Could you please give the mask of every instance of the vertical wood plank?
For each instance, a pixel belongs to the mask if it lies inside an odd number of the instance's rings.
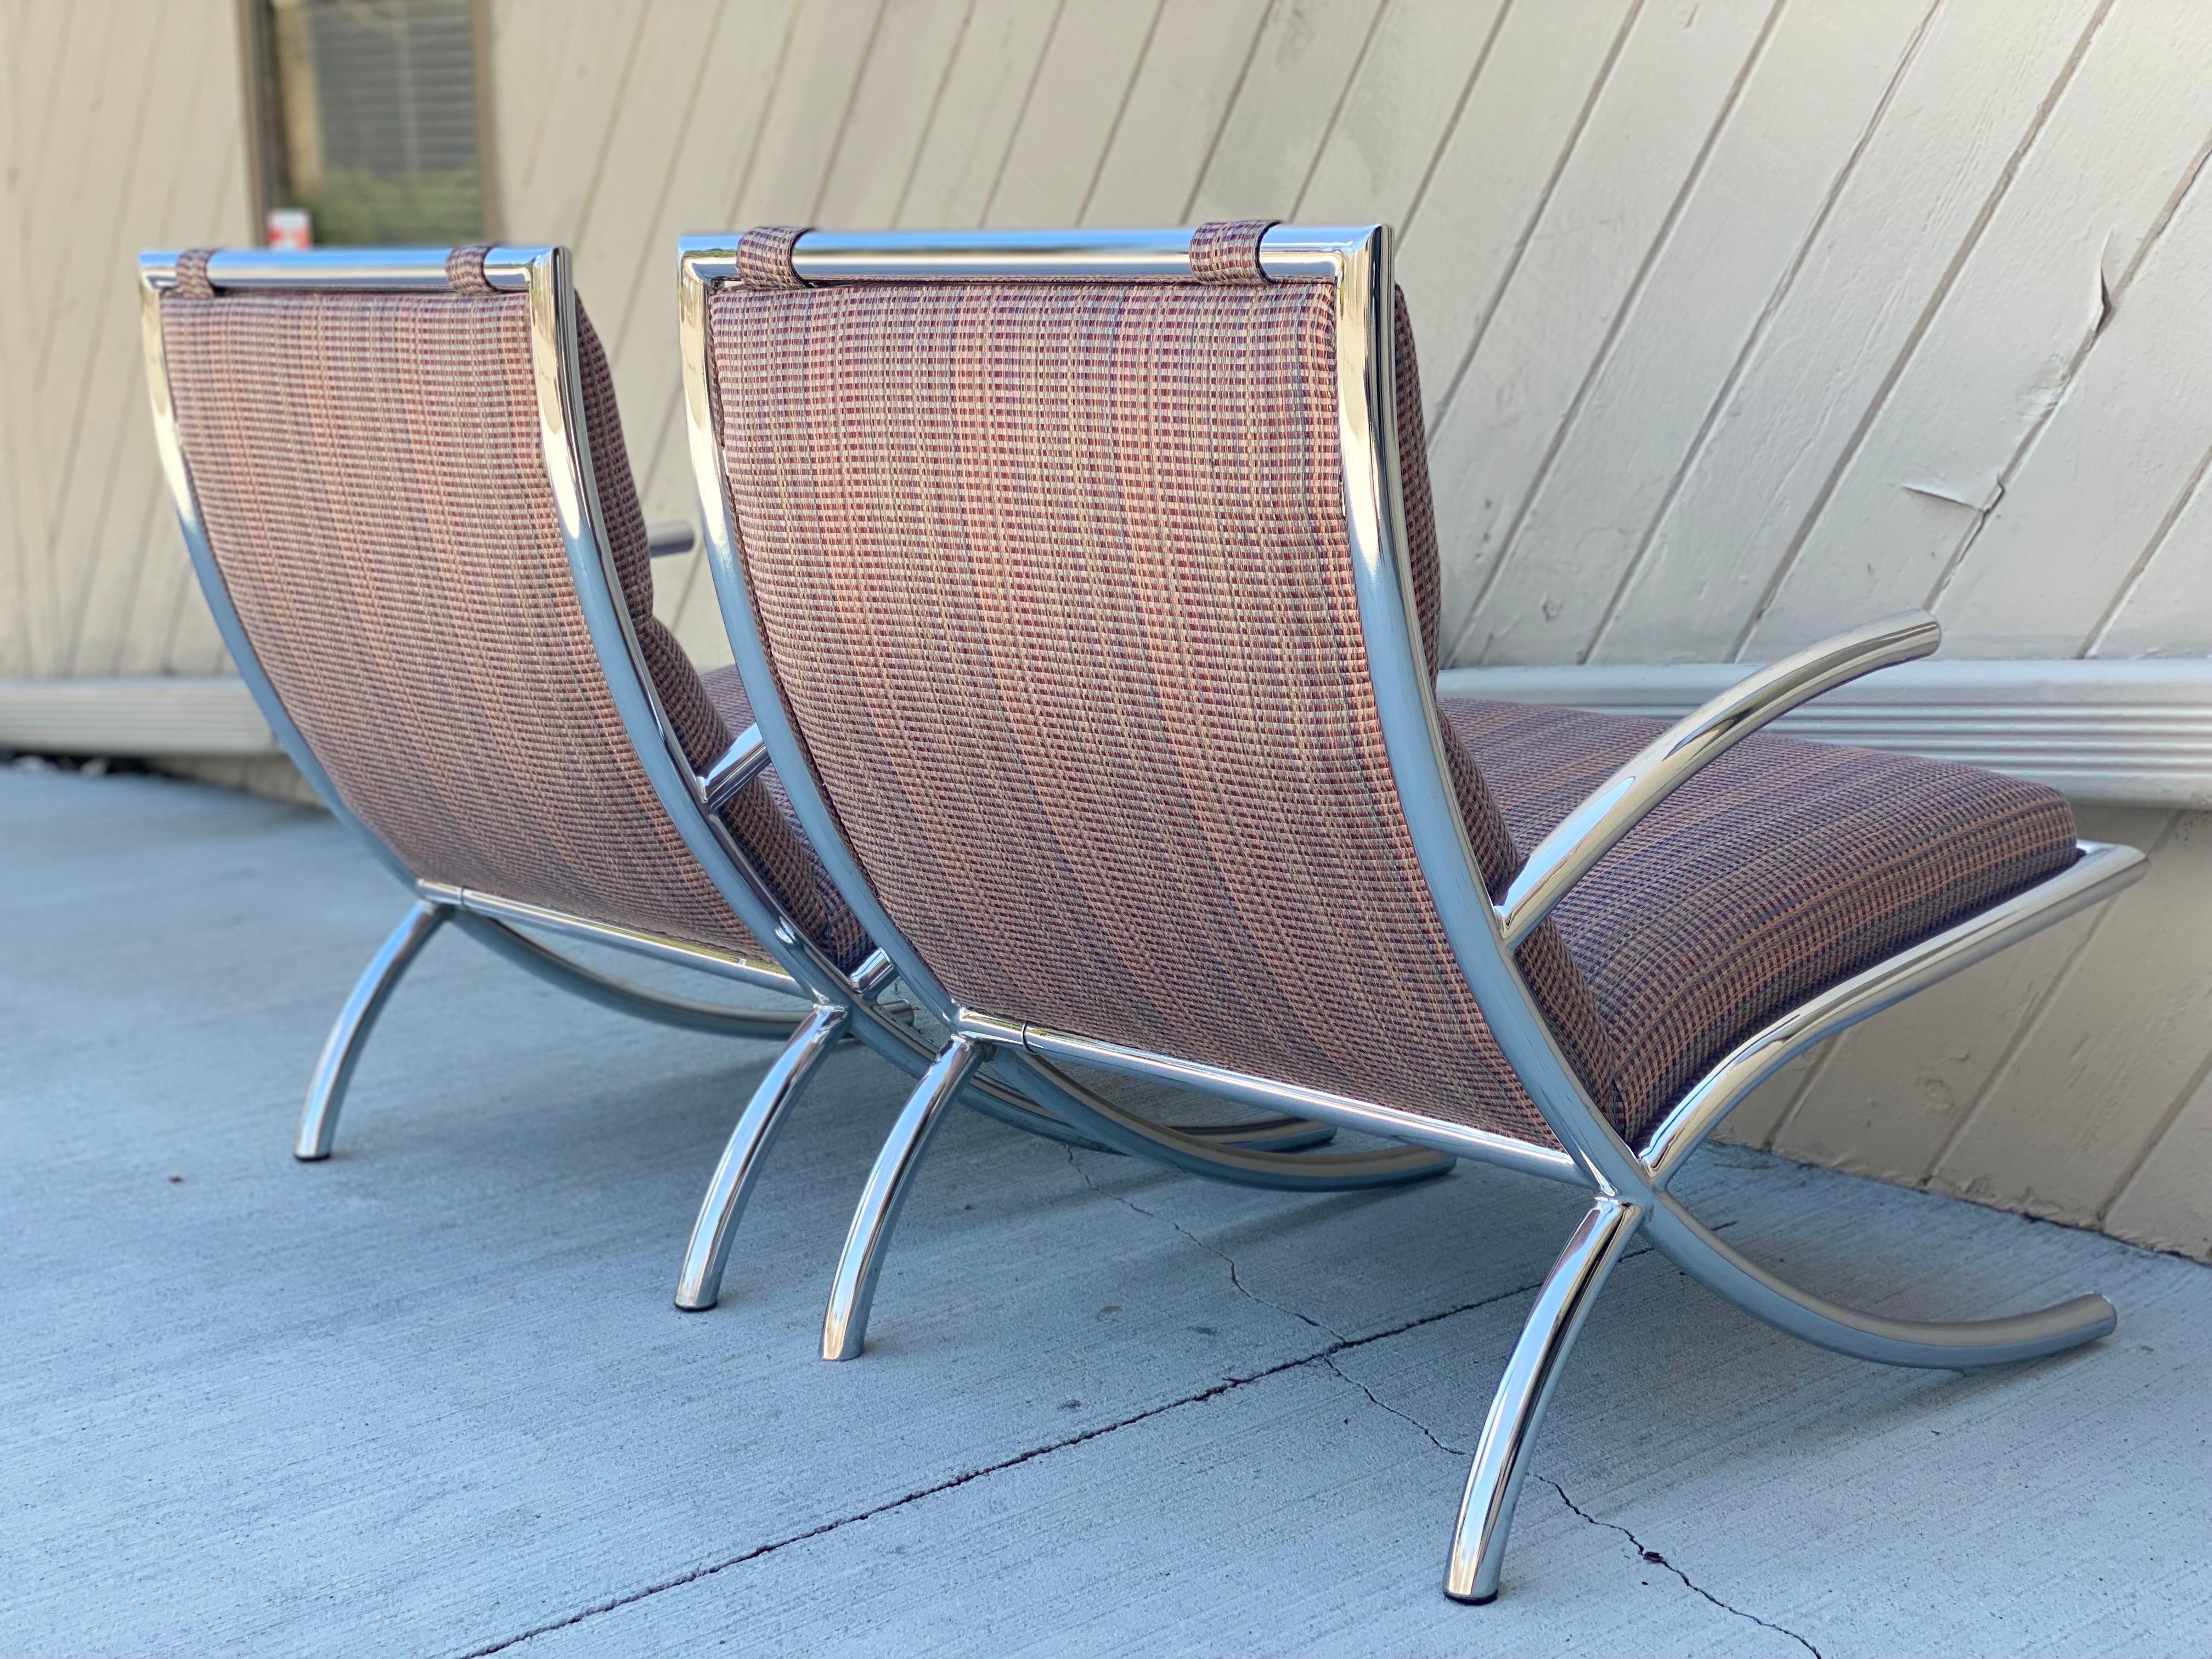
[[[1642,0],[1594,0],[1564,10],[1519,4],[1510,6],[1430,174],[1426,193],[1403,228],[1396,271],[1413,309],[1425,368],[1423,389],[1433,443],[1437,408],[1461,364],[1492,316],[1499,296],[1527,248],[1560,172],[1626,39]],[[1461,503],[1455,500],[1439,503],[1447,522],[1456,519]]]
[[[1931,15],[1931,0],[1893,0],[1843,9],[1797,6],[1785,12],[1608,350],[1507,532],[1498,566],[1463,653],[1486,663],[1546,663],[1581,659],[1696,445],[1723,402],[1758,325],[1785,289]]]
[[[917,149],[893,218],[897,225],[918,228],[961,228],[981,223],[1064,7],[1027,0],[976,0],[928,131]]]
[[[2140,574],[2114,601],[2087,654],[2124,658],[2168,655],[2212,655],[2212,493],[2201,477]]]
[[[952,64],[968,26],[973,0],[892,0],[885,13],[815,216],[825,226],[878,228],[894,222],[917,155],[940,105]]]
[[[1010,143],[1002,169],[984,201],[984,222],[998,227],[1075,223],[1121,118],[1161,15],[1164,0],[1146,5],[1125,0],[1065,0]]]
[[[93,325],[79,373],[77,431],[56,489],[52,519],[59,532],[62,561],[55,598],[64,609],[56,669],[64,676],[113,672],[122,660],[146,547],[143,510],[154,478],[144,369],[135,345],[141,337],[136,282],[118,281],[78,292],[76,307]],[[127,272],[138,250],[129,242],[166,225],[180,164],[212,160],[205,122],[211,114],[218,124],[234,110],[229,34],[201,3],[164,8],[149,35],[152,61],[161,65],[143,94],[143,118],[106,245],[96,256],[100,268]],[[227,226],[181,227],[205,240],[221,240]]]
[[[50,102],[27,134],[22,222],[27,247],[60,247],[84,228],[75,204],[98,200],[119,168],[128,126],[116,107],[137,88],[147,58],[143,36],[126,46],[120,9],[87,7],[58,37]],[[23,419],[21,472],[14,487],[27,494],[31,535],[22,544],[27,667],[33,677],[58,672],[62,626],[60,566],[72,556],[64,550],[61,527],[56,523],[54,480],[65,464],[71,390],[64,382],[85,319],[64,317],[62,295],[74,272],[70,261],[25,259],[16,302],[33,316],[21,377],[9,395],[27,398],[35,414]],[[102,234],[112,222],[89,213]]]
[[[1507,0],[1386,0],[1376,29],[1294,213],[1299,218],[1319,222],[1382,221],[1404,230],[1499,29]]]
[[[1194,223],[1214,218],[1291,218],[1378,15],[1381,0],[1279,0],[1267,13],[1235,105],[1229,112],[1210,166],[1198,184],[1187,217]]]
[[[2094,461],[2118,469],[2102,501],[2077,489],[2064,452],[2087,423],[2072,422],[2051,460],[2021,456],[2039,432],[2039,455],[2063,435],[2044,426],[2085,362],[2127,349],[2115,331],[2098,337],[2102,283],[2125,308],[2136,255],[2172,210],[2212,137],[2212,83],[2191,64],[2188,16],[2166,8],[2118,5],[2106,18],[1838,479],[1746,646],[1753,660],[1780,654],[1852,619],[1929,603],[1960,550],[1972,543],[1963,578],[2012,590],[1997,595],[1954,588],[1941,606],[1958,650],[2031,655],[2075,653],[2180,483],[2162,449],[2135,459],[2106,448]],[[2039,626],[2015,577],[2018,526],[2064,504],[2081,516],[2028,531],[2030,545],[2049,560],[2033,591],[2051,595]],[[2180,411],[2171,388],[2147,380],[2127,398],[2133,410]],[[2137,479],[2154,497],[2142,515],[2115,523],[2103,516]],[[2207,233],[2187,203],[2168,232],[2202,258]],[[2212,432],[2201,423],[2185,442],[2188,466],[2203,453]],[[1984,624],[1976,614],[1990,598],[1998,608]],[[2141,430],[2146,447],[2173,434]]]
[[[2142,1164],[2108,1209],[2102,1221],[2104,1230],[2124,1239],[2155,1249],[2178,1251],[2201,1258],[2212,1257],[2212,1183],[2205,1176],[2212,1168],[2212,1069],[2200,1068],[2201,1073],[2170,1126],[2148,1149]]]
[[[2003,495],[1972,537],[1953,581],[1934,598],[1950,647],[1966,655],[2081,655],[2093,642],[2100,621],[2198,486],[2212,443],[2212,411],[2203,405],[2203,376],[2191,371],[2212,360],[2212,184],[2202,173],[2062,392],[2047,422],[2009,474]],[[2205,131],[2212,134],[2212,100],[2206,100]]]
[[[1448,660],[1464,660],[1473,615],[1510,528],[1625,306],[1631,304],[1703,161],[1716,125],[1725,118],[1777,10],[1777,0],[1670,0],[1644,5],[1566,161],[1487,327],[1455,360],[1448,355],[1436,368],[1451,376],[1432,397],[1440,409],[1429,445],[1445,579],[1452,592],[1444,633]]]
[[[1732,657],[1770,582],[1818,505],[1979,220],[2039,125],[2041,104],[2082,39],[2099,0],[2023,0],[2004,4],[1973,3],[1943,7],[1796,279],[1767,323],[1724,406],[1708,429],[1589,657],[1603,662],[1716,660]]]
[[[1167,0],[1089,201],[1080,210],[1080,222],[1094,225],[1177,224],[1187,221],[1191,201],[1243,84],[1273,0]]]
[[[860,82],[883,21],[884,0],[812,0],[799,8],[781,60],[769,108],[732,221],[737,228],[765,222],[811,223],[816,216],[826,177],[851,118]]]
[[[656,4],[641,15],[629,73],[634,94],[623,98],[612,111],[601,156],[593,163],[600,176],[572,230],[577,282],[614,368],[618,394],[627,412],[633,388],[632,360],[649,354],[629,351],[629,337],[647,287],[666,309],[674,251],[650,247],[678,155],[698,138],[697,108],[723,18],[723,6],[710,0],[706,3]],[[532,208],[550,218],[558,212],[557,204],[532,202]]]
[[[2149,873],[2117,898],[1932,1172],[1931,1185],[1970,1197],[2092,1225],[2113,1199],[2150,1137],[2164,1127],[2185,1086],[2212,1051],[2212,959],[2203,944],[2212,934],[2212,813],[2179,814],[2153,848]]]
[[[793,29],[796,0],[728,0],[702,50],[690,118],[669,134],[665,153],[649,163],[659,170],[659,187],[650,221],[617,250],[629,257],[628,295],[621,321],[617,366],[629,451],[648,518],[696,518],[696,507],[687,460],[680,440],[680,373],[677,353],[674,299],[675,240],[680,234],[738,230],[735,204],[765,119],[783,47]],[[686,560],[658,562],[655,575],[665,603],[684,585]]]

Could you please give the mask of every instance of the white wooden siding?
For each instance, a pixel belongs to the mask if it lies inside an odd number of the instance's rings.
[[[1887,607],[1932,604],[1960,653],[1994,658],[2212,654],[2212,11],[2176,0],[492,0],[489,50],[500,231],[577,246],[580,287],[611,352],[648,516],[688,515],[692,490],[677,418],[672,239],[758,222],[927,224],[1129,223],[1230,216],[1392,220],[1422,350],[1455,665],[1756,661]],[[138,245],[235,240],[250,233],[231,0],[1,0],[0,202],[0,678],[216,671],[221,657],[162,507],[139,397],[128,256]],[[2093,829],[2157,848],[2159,873],[2108,909],[1946,985],[1794,1066],[1739,1115],[1735,1132],[1789,1152],[2212,1254],[2212,817],[2096,808]],[[703,659],[726,656],[709,587],[695,557],[658,565],[661,611]]]

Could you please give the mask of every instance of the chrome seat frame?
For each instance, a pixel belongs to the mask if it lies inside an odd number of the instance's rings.
[[[449,921],[526,971],[598,1004],[677,1027],[734,1036],[787,1040],[739,1116],[702,1200],[679,1273],[676,1305],[694,1311],[715,1305],[735,1230],[765,1157],[816,1067],[841,1038],[852,1037],[912,1075],[927,1071],[935,1050],[914,1028],[911,1005],[890,995],[896,973],[879,951],[848,973],[827,957],[793,921],[721,818],[719,809],[771,763],[757,728],[747,728],[703,771],[689,762],[647,670],[625,604],[596,483],[584,407],[571,255],[560,246],[495,247],[483,264],[494,289],[527,295],[541,445],[578,601],[609,690],[641,765],[690,854],[769,957],[762,960],[425,878],[351,811],[280,699],[246,631],[211,551],[171,399],[160,299],[176,283],[176,252],[149,252],[139,258],[142,330],[154,424],[169,491],[194,569],[233,659],[283,748],[330,811],[410,890],[414,900],[364,970],[329,1035],[308,1090],[294,1155],[310,1163],[329,1157],[347,1086],[380,1013],[418,951]],[[1449,1160],[1405,1147],[1315,1158],[1291,1155],[1333,1138],[1333,1126],[1273,1112],[1242,1121],[1158,1130],[1221,1177],[1316,1191],[1399,1182],[1437,1174]],[[218,291],[448,291],[446,248],[364,248],[292,252],[227,249],[211,256],[208,276]],[[532,933],[580,939],[801,1000],[796,1012],[750,1009],[675,996],[601,971]],[[997,1121],[1078,1146],[1108,1149],[997,1079],[975,1079],[960,1092],[963,1102]],[[689,541],[656,530],[652,539],[664,550]]]
[[[1363,1101],[958,1006],[882,906],[829,807],[768,661],[740,560],[708,382],[708,305],[713,285],[735,276],[735,238],[685,238],[679,252],[687,410],[712,569],[735,656],[764,742],[825,866],[913,996],[952,1032],[885,1142],[852,1224],[824,1321],[824,1359],[859,1355],[887,1237],[944,1105],[973,1076],[994,1074],[1045,1103],[1072,1127],[1114,1149],[1191,1168],[1133,1125],[1066,1091],[1060,1065],[1079,1062],[1539,1174],[1588,1192],[1590,1205],[1543,1283],[1492,1397],[1446,1557],[1445,1594],[1472,1604],[1493,1599],[1528,1450],[1565,1359],[1609,1272],[1639,1231],[1692,1278],[1753,1316],[1810,1343],[1868,1361],[1948,1370],[2013,1363],[2086,1344],[2115,1328],[2112,1305],[2093,1293],[2033,1312],[1953,1323],[1903,1321],[1847,1309],[1789,1283],[1731,1249],[1668,1190],[1686,1159],[1759,1083],[1809,1046],[2126,887],[2143,873],[2144,856],[2133,848],[2082,842],[2070,866],[1812,996],[1733,1047],[1632,1146],[1615,1129],[1569,1063],[1520,970],[1514,950],[1569,890],[1657,805],[1737,741],[1824,690],[1936,649],[1941,632],[1933,617],[1912,612],[1852,630],[1758,672],[1678,722],[1617,770],[1534,849],[1503,896],[1492,902],[1473,854],[1444,758],[1431,670],[1423,655],[1401,489],[1389,229],[1386,226],[1274,227],[1260,243],[1267,277],[1332,283],[1343,483],[1358,613],[1385,744],[1407,831],[1455,959],[1493,1036],[1559,1144],[1546,1146]],[[1188,278],[1189,230],[805,234],[791,255],[802,283]]]

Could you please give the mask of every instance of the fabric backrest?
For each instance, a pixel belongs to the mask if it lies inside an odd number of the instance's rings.
[[[207,283],[205,254],[185,255],[161,313],[178,432],[216,564],[264,672],[344,802],[417,876],[753,956],[761,951],[678,834],[638,760],[610,692],[579,604],[540,445],[526,295],[493,290],[478,248],[454,251],[447,292],[259,291],[216,295]],[[710,764],[730,736],[680,646],[653,616],[650,559],[603,351],[580,310],[580,374],[594,471],[627,606],[656,690],[694,766]],[[734,831],[811,931],[858,936],[848,913],[827,916],[807,849],[757,781],[726,814]]]
[[[836,816],[885,908],[954,997],[978,1011],[1329,1090],[1548,1143],[1552,1137],[1500,1055],[1450,952],[1413,854],[1381,737],[1353,591],[1337,427],[1333,287],[1267,282],[1213,236],[1207,281],[795,285],[786,231],[757,234],[709,306],[725,479],[770,665]],[[1556,937],[1545,930],[1522,956],[1565,1044],[1602,1097],[1610,1066],[1594,1006]],[[1502,885],[1518,858],[1472,766],[1461,781],[1486,878]],[[1407,480],[1408,514],[1427,540],[1424,635],[1433,638],[1434,536],[1425,478]],[[1402,371],[1419,451],[1409,330]]]

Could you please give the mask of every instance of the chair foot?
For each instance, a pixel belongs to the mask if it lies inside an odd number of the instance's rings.
[[[1447,1596],[1473,1605],[1486,1604],[1498,1594],[1502,1562],[1528,1452],[1561,1367],[1601,1287],[1642,1218],[1639,1207],[1609,1197],[1597,1200],[1568,1242],[1540,1289],[1494,1395],[1469,1473],[1451,1545],[1444,1586]]]
[[[821,1353],[823,1360],[848,1360],[862,1352],[874,1286],[884,1246],[932,1134],[982,1055],[976,1044],[966,1037],[955,1036],[917,1083],[878,1154],[854,1213],[840,1260],[823,1326]]]
[[[397,925],[362,974],[328,1036],[308,1091],[293,1155],[301,1161],[319,1161],[330,1156],[343,1099],[359,1055],[386,1003],[415,957],[452,913],[451,907],[418,899]]]
[[[820,1060],[832,1049],[848,1021],[850,1010],[839,1005],[820,1004],[801,1022],[755,1090],[723,1152],[694,1223],[674,1299],[679,1310],[702,1311],[716,1304],[732,1239],[755,1179],[787,1116]]]
[[[1677,1200],[1663,1193],[1647,1218],[1655,1245],[1687,1274],[1752,1316],[1802,1340],[1854,1358],[1895,1365],[1933,1369],[1972,1369],[2045,1357],[2095,1340],[2116,1328],[2117,1313],[2110,1301],[2093,1292],[2033,1312],[1992,1319],[1955,1322],[1902,1321],[1845,1308],[1784,1281],[1739,1253],[1697,1220]]]

